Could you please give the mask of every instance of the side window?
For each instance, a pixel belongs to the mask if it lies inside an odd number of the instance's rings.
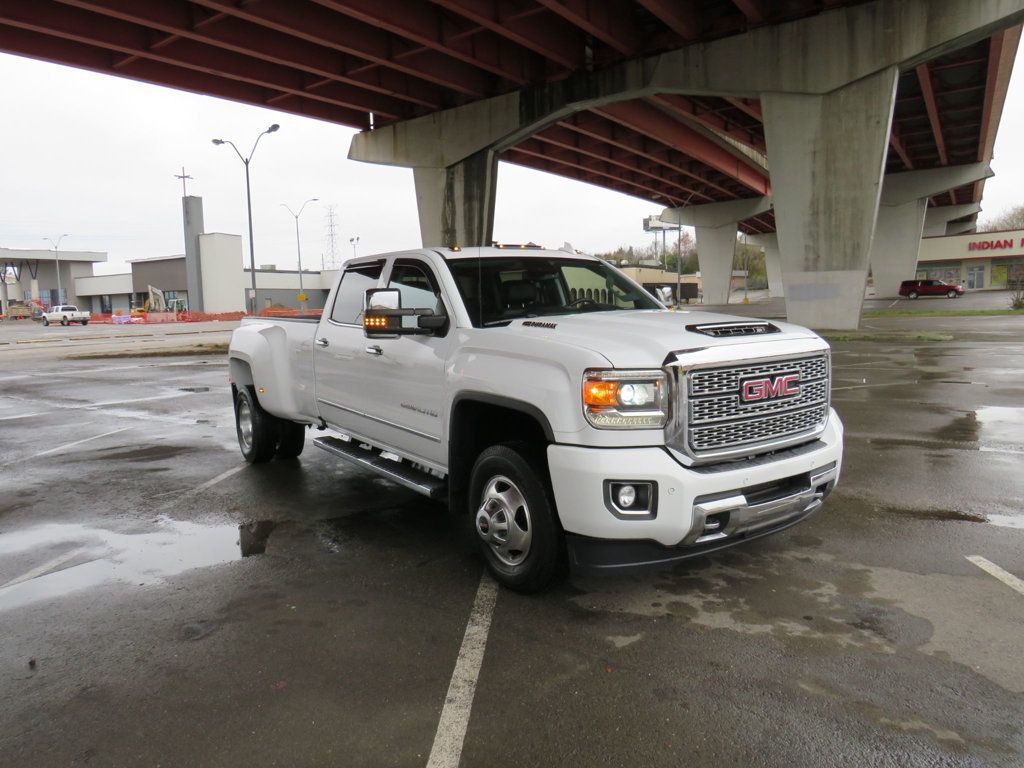
[[[392,270],[388,288],[397,289],[401,292],[401,304],[403,308],[416,309],[430,309],[436,313],[443,312],[444,308],[437,282],[429,268],[417,262],[403,261],[397,261]]]
[[[382,271],[383,262],[375,262],[368,264],[363,264],[346,269],[342,276],[331,315],[331,320],[340,323],[352,324],[361,322],[361,317],[364,309],[365,291],[376,287]]]

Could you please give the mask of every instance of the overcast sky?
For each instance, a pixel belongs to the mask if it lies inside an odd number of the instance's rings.
[[[244,168],[230,147],[212,145],[214,136],[233,140],[245,154],[260,131],[277,121],[281,130],[262,139],[251,165],[257,263],[295,268],[294,218],[279,204],[285,202],[297,210],[304,200],[316,196],[301,218],[303,264],[318,267],[327,249],[325,204],[337,205],[338,259],[351,256],[350,237],[359,236],[359,254],[420,246],[411,170],[347,161],[351,129],[305,118],[8,55],[0,54],[3,107],[0,121],[0,247],[46,248],[43,238],[69,233],[61,249],[107,251],[110,267],[96,271],[118,271],[126,259],[183,253],[180,168],[193,177],[188,192],[203,197],[206,231],[246,234]],[[536,242],[557,248],[565,241],[590,252],[651,241],[642,231],[642,217],[661,211],[656,204],[502,162],[499,171],[494,237],[502,242]],[[986,185],[983,206],[989,216],[1024,201],[1024,142],[1024,54],[1019,52],[995,149],[994,176]]]

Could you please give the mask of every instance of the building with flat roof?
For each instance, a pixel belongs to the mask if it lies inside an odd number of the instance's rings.
[[[1019,281],[1024,282],[1024,230],[972,233],[940,237],[922,238],[915,275],[908,275],[906,279],[940,279],[950,283],[961,283],[968,289],[1006,289]]]
[[[7,313],[10,301],[25,302],[37,301],[47,306],[58,304],[75,304],[82,303],[74,282],[79,278],[93,275],[93,264],[106,262],[108,253],[102,252],[43,249],[20,249],[0,248],[0,313]]]

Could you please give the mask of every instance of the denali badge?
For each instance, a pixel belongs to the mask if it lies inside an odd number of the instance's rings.
[[[786,373],[773,376],[746,379],[741,381],[741,389],[740,398],[742,403],[748,403],[796,396],[800,394],[800,373]]]

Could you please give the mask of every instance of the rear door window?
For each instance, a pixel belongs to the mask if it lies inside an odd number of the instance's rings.
[[[365,292],[370,289],[376,288],[383,268],[383,262],[379,261],[350,267],[343,273],[337,293],[331,315],[331,320],[338,323],[349,324],[360,324],[364,308]]]

